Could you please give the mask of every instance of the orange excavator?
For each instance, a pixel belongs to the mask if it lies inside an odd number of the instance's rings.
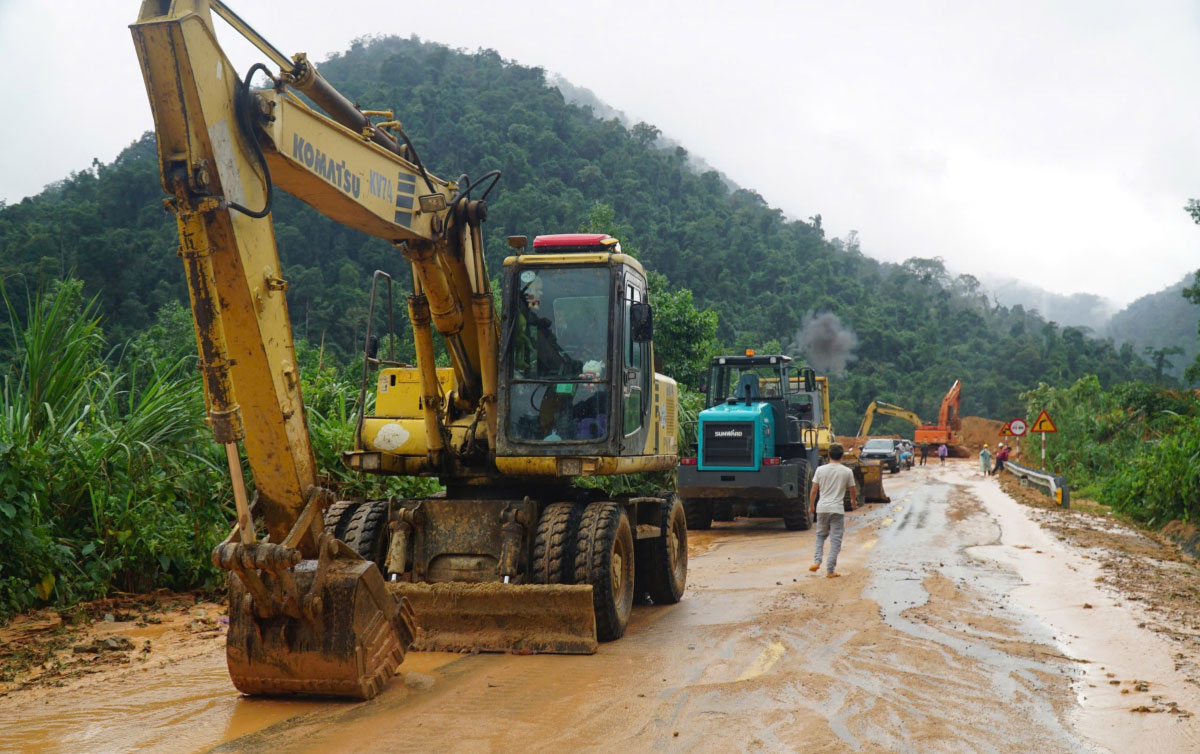
[[[952,448],[961,444],[961,421],[960,416],[961,394],[961,380],[956,380],[943,399],[940,406],[937,424],[922,424],[915,429],[914,440],[916,444],[931,444],[936,445],[945,444]]]

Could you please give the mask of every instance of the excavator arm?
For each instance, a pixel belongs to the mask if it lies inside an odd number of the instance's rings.
[[[391,113],[363,113],[328,84],[302,54],[288,60],[218,0],[145,0],[132,32],[153,113],[166,206],[177,216],[182,258],[192,306],[209,419],[216,441],[226,446],[235,483],[239,526],[212,554],[216,565],[231,571],[231,622],[227,653],[233,683],[245,693],[313,693],[368,698],[379,691],[411,643],[415,629],[410,608],[387,593],[378,569],[324,531],[322,512],[334,499],[319,483],[308,433],[281,269],[270,216],[274,189],[285,190],[334,220],[395,243],[414,268],[414,294],[409,301],[417,331],[417,350],[432,465],[438,463],[442,397],[434,370],[429,323],[445,336],[461,399],[484,408],[491,439],[495,436],[495,353],[498,337],[479,229],[487,207],[457,192],[457,184],[430,176]],[[280,68],[275,75],[262,63],[239,75],[215,38],[214,13],[225,19]],[[267,536],[259,538],[240,481],[238,442],[243,443],[255,485],[254,513],[264,521]],[[249,84],[258,71],[272,78],[271,88],[255,91]],[[308,107],[295,93],[305,94],[329,115]],[[389,122],[371,123],[370,115],[382,116]]]
[[[865,440],[868,436],[876,413],[904,419],[910,422],[916,427],[921,426],[921,421],[917,414],[901,407],[876,400],[869,404],[865,413],[856,437],[856,444],[861,440]]]

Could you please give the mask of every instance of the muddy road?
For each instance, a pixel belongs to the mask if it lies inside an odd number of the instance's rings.
[[[813,532],[786,533],[777,519],[741,519],[692,536],[688,592],[677,607],[637,607],[627,636],[591,657],[410,654],[388,691],[369,703],[243,699],[228,685],[220,637],[164,662],[131,665],[53,689],[21,691],[0,699],[0,751],[59,752],[643,752],[1200,752],[1200,688],[1195,681],[1196,635],[1185,630],[1168,636],[1147,626],[1143,604],[1102,583],[1105,569],[1095,549],[1071,544],[963,460],[885,477],[892,504],[867,506],[850,515],[837,580],[809,573]]]

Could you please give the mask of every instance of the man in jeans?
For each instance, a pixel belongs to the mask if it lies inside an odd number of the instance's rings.
[[[833,442],[829,448],[829,463],[821,466],[815,472],[812,480],[810,500],[811,510],[816,522],[816,541],[814,561],[809,570],[815,573],[822,564],[825,539],[830,539],[829,557],[826,563],[826,578],[834,578],[840,576],[836,571],[836,563],[843,539],[845,523],[844,502],[845,492],[849,490],[852,509],[857,507],[855,483],[852,470],[841,463],[844,452],[843,445]]]

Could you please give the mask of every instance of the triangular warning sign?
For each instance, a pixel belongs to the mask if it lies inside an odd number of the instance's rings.
[[[1056,427],[1048,415],[1047,410],[1042,410],[1030,429],[1030,433],[1057,433],[1058,431]]]
[[[999,435],[1003,437],[1007,436],[1011,434],[1011,421],[1004,424],[999,433]]]

